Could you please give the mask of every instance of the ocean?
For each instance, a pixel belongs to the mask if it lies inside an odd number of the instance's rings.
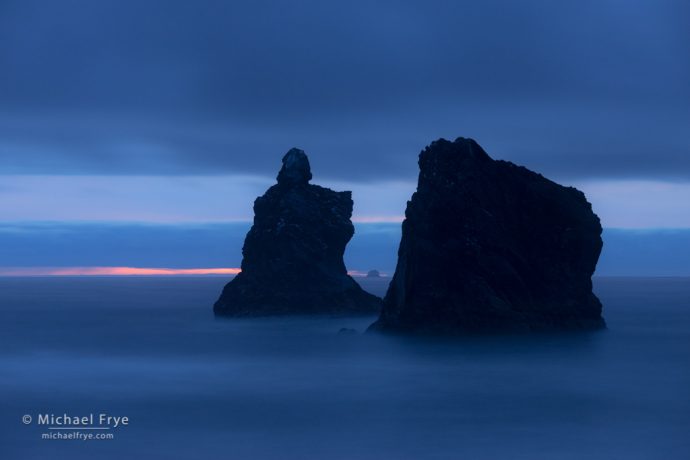
[[[603,303],[608,330],[591,333],[504,337],[477,337],[452,340],[382,336],[362,333],[375,317],[304,317],[216,320],[211,307],[227,279],[216,277],[0,277],[0,459],[57,459],[409,459],[690,459],[690,278],[596,278],[595,289]],[[98,423],[99,414],[129,419],[125,426],[39,424],[41,416],[89,417],[92,413]],[[59,433],[110,435],[112,439],[42,439]],[[364,288],[382,296],[387,279],[361,279]],[[341,328],[355,329],[357,333],[339,333]]]

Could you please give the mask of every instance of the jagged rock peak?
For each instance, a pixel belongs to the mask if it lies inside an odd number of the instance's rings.
[[[282,160],[282,167],[277,177],[278,184],[291,185],[301,185],[308,184],[312,177],[309,161],[307,156],[303,150],[295,148],[291,148],[284,156]]]

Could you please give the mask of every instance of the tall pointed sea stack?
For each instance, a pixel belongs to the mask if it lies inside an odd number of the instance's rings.
[[[354,207],[350,192],[337,192],[309,183],[312,177],[308,158],[302,150],[292,148],[282,159],[283,166],[277,177],[277,184],[270,187],[264,195],[256,199],[254,206],[254,223],[246,237],[243,249],[242,272],[226,285],[214,308],[216,315],[233,316],[252,316],[298,314],[353,314],[376,313],[380,308],[380,299],[366,292],[347,274],[343,259],[345,248],[354,233],[354,227],[350,219]]]
[[[601,304],[593,293],[591,280],[602,246],[600,222],[581,191],[555,183],[532,171],[505,161],[495,161],[472,139],[459,138],[453,142],[441,139],[432,143],[419,156],[420,171],[417,190],[408,203],[398,255],[396,271],[388,290],[380,318],[370,329],[383,331],[433,334],[459,334],[512,331],[591,329],[606,327],[601,315]]]

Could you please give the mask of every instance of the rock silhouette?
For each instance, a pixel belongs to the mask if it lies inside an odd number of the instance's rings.
[[[435,141],[420,153],[418,187],[407,206],[396,270],[386,295],[380,317],[370,329],[388,332],[435,334],[455,334],[603,328],[605,324],[601,316],[602,305],[593,293],[591,280],[602,246],[600,222],[581,191],[555,183],[534,172],[506,161],[495,161],[472,139],[459,138],[453,142],[442,139]]]
[[[297,314],[362,314],[380,311],[381,299],[362,290],[347,273],[343,260],[344,249],[354,233],[354,227],[350,219],[354,207],[350,192],[338,192],[309,183],[312,177],[308,158],[302,150],[292,148],[282,159],[282,166],[275,184],[254,202],[254,223],[246,237],[243,249],[242,271],[226,285],[214,308],[215,314],[226,316],[251,316]]]
[[[369,278],[380,278],[381,276],[379,271],[375,269],[373,269],[368,271],[366,277]]]

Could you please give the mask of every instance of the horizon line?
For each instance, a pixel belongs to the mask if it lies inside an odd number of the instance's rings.
[[[241,272],[241,268],[173,268],[151,267],[107,266],[56,267],[40,267],[0,267],[0,276],[17,277],[28,276],[168,276],[191,275],[235,275]]]
[[[49,267],[0,267],[0,276],[9,277],[52,276],[191,276],[228,275],[236,275],[242,272],[241,268],[233,267],[191,268],[136,267],[114,266]],[[355,270],[348,270],[347,274],[354,277],[366,277],[367,272]],[[389,277],[384,273],[380,273],[380,277]]]

